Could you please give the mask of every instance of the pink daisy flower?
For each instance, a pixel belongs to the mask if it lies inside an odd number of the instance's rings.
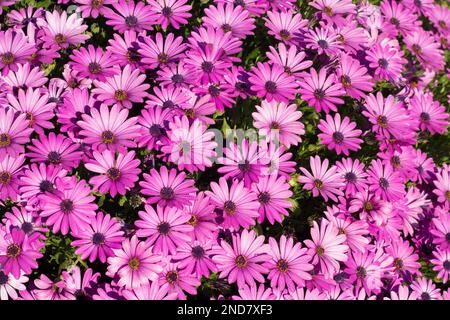
[[[26,62],[34,54],[36,50],[34,45],[28,41],[28,39],[22,32],[12,29],[8,29],[5,31],[0,31],[0,67],[3,75],[7,75],[10,70],[17,71],[18,69],[18,64],[22,64]]]
[[[392,265],[397,273],[403,274],[404,272],[408,272],[416,275],[420,275],[419,269],[422,265],[418,262],[419,258],[419,255],[415,253],[415,248],[409,245],[409,242],[401,240],[396,241],[392,241],[389,247],[385,249],[385,252],[390,255],[393,259]]]
[[[252,71],[249,78],[251,85],[251,90],[255,91],[257,96],[261,98],[265,98],[268,102],[274,101],[288,103],[288,101],[294,99],[297,89],[297,85],[293,76],[288,75],[280,65],[276,64],[271,65],[268,63],[264,63],[258,62],[256,67],[252,67]]]
[[[434,258],[429,261],[433,264],[434,264],[433,270],[437,272],[437,278],[442,279],[444,283],[448,283],[447,282],[450,276],[450,252],[447,248],[447,250],[441,250],[437,249],[434,253],[433,251]]]
[[[169,24],[175,28],[175,29],[179,29],[181,25],[188,23],[187,19],[193,16],[188,12],[193,8],[187,4],[187,0],[149,0],[148,3],[151,6],[158,17],[157,23],[161,25],[163,29],[167,29]]]
[[[50,132],[48,136],[42,135],[37,139],[32,140],[33,145],[28,146],[29,151],[27,155],[31,162],[44,162],[47,164],[60,165],[65,169],[69,170],[78,167],[81,157],[83,153],[80,149],[79,144],[75,143],[70,139],[61,134],[56,135],[54,132]]]
[[[55,188],[55,183],[56,179],[65,177],[67,175],[67,171],[60,166],[48,165],[42,162],[38,164],[35,163],[31,164],[29,168],[25,169],[23,175],[20,180],[20,190],[21,196],[25,199],[30,198],[45,192],[52,192]]]
[[[439,101],[434,101],[432,95],[427,93],[423,94],[417,91],[414,95],[410,100],[410,107],[409,109],[412,117],[413,117],[419,121],[419,128],[424,131],[427,130],[432,134],[443,134],[447,129],[450,124],[449,118],[450,118],[449,114],[446,112],[445,107],[440,105]]]
[[[95,160],[85,163],[85,168],[93,172],[101,174],[90,179],[89,182],[94,186],[94,190],[98,190],[103,194],[109,193],[113,198],[118,193],[125,196],[127,190],[133,187],[138,178],[138,176],[141,171],[138,167],[140,163],[139,159],[135,159],[135,152],[131,151],[125,154],[120,153],[116,156],[111,150],[105,150],[101,153],[94,151],[93,156]]]
[[[195,50],[190,50],[185,60],[186,67],[196,74],[199,80],[203,84],[207,84],[211,82],[215,83],[223,80],[224,76],[228,71],[232,64],[224,59],[224,53],[223,49],[216,47],[205,46],[204,48],[199,48]]]
[[[432,281],[432,280],[424,278],[419,278],[412,282],[412,283],[410,287],[416,295],[419,301],[420,300],[442,300],[441,291],[438,287],[437,289],[436,286]]]
[[[273,237],[269,238],[270,252],[271,258],[268,264],[269,271],[268,278],[271,282],[271,287],[276,288],[281,291],[286,288],[290,291],[294,291],[297,286],[302,287],[305,285],[305,280],[310,280],[311,276],[309,272],[313,269],[313,265],[309,263],[311,257],[306,254],[307,250],[306,248],[301,248],[301,242],[294,243],[293,239],[282,235],[278,243]]]
[[[172,263],[168,263],[165,267],[163,271],[159,276],[158,283],[161,285],[169,284],[169,293],[177,293],[177,298],[180,300],[186,300],[187,298],[185,292],[192,295],[196,295],[197,291],[196,287],[200,286],[201,282],[194,275],[190,273],[185,269],[181,269],[180,264]]]
[[[259,205],[256,194],[245,187],[243,181],[233,180],[231,187],[227,184],[226,179],[222,177],[219,179],[219,183],[211,182],[210,186],[212,191],[205,191],[206,195],[210,197],[211,201],[215,206],[223,211],[222,220],[223,218],[222,224],[224,228],[232,228],[237,231],[241,226],[247,228],[250,226],[255,225],[255,220],[259,215],[258,211]]]
[[[327,220],[323,219],[319,225],[316,221],[313,222],[313,226],[311,229],[311,236],[312,240],[308,239],[304,241],[305,245],[309,248],[308,253],[312,258],[311,264],[319,265],[322,272],[327,278],[332,278],[339,270],[339,261],[347,261],[347,256],[348,246],[344,244],[346,239],[345,234],[340,234],[337,228]]]
[[[344,180],[345,184],[345,193],[348,197],[354,195],[358,192],[363,192],[368,189],[366,180],[367,176],[364,164],[357,159],[354,160],[350,158],[344,158],[336,162],[337,171],[341,176]]]
[[[265,22],[265,26],[269,29],[268,34],[272,35],[278,40],[282,41],[285,43],[293,43],[296,35],[308,24],[308,20],[302,19],[301,13],[295,13],[290,10],[285,11],[267,11],[267,18],[264,18]]]
[[[200,242],[204,242],[208,240],[213,238],[217,230],[217,226],[215,220],[215,216],[214,212],[215,206],[210,203],[210,198],[202,191],[197,194],[195,199],[191,205],[185,206],[183,210],[185,213],[190,215],[190,220],[189,218],[188,224],[192,225],[194,229],[189,234],[192,240],[199,240]]]
[[[45,72],[41,68],[37,66],[33,67],[28,63],[17,65],[17,71],[10,70],[6,76],[2,78],[6,83],[9,87],[10,92],[16,93],[18,89],[33,88],[40,88],[46,84],[49,78],[45,77]]]
[[[0,237],[0,263],[2,266],[2,270],[7,276],[10,272],[15,279],[20,278],[22,270],[25,274],[29,274],[39,266],[35,259],[43,257],[41,253],[34,249],[29,240],[28,234],[27,236],[24,231],[13,227],[10,233],[6,233],[4,237]]]
[[[284,177],[278,177],[275,175],[266,176],[261,177],[258,183],[254,183],[251,190],[255,193],[260,204],[258,222],[261,223],[266,219],[273,225],[276,221],[280,223],[282,222],[282,217],[290,215],[286,209],[292,208],[292,204],[289,200],[293,193],[289,190],[290,186]]]
[[[234,37],[242,39],[247,37],[249,35],[253,35],[253,32],[255,19],[251,17],[249,12],[241,6],[235,6],[231,3],[224,4],[219,2],[216,6],[212,5],[205,9],[205,15],[202,19],[205,26],[211,26],[217,29],[222,29],[225,33],[230,32]]]
[[[336,104],[343,104],[344,102],[340,97],[345,95],[345,91],[343,88],[341,83],[337,81],[335,74],[331,74],[327,76],[327,68],[321,68],[318,74],[314,68],[311,68],[309,74],[305,74],[302,81],[299,82],[300,87],[299,91],[302,99],[307,101],[309,105],[314,106],[317,112],[323,111],[328,114],[330,110],[337,112]]]
[[[139,41],[140,34],[139,34],[132,30],[127,30],[122,35],[115,33],[113,36],[113,38],[108,40],[110,46],[106,47],[107,51],[111,52],[111,56],[115,63],[123,67],[129,64],[133,67],[143,69],[141,62],[142,57],[139,51],[142,45]]]
[[[266,53],[267,57],[270,61],[272,63],[282,66],[287,74],[292,75],[298,80],[301,76],[301,71],[308,68],[312,66],[312,61],[309,60],[305,60],[306,54],[302,51],[298,51],[294,45],[287,48],[284,43],[278,43],[278,50],[271,46],[269,47],[270,51]]]
[[[116,274],[119,277],[118,286],[128,289],[134,289],[146,284],[149,280],[154,281],[157,279],[157,275],[163,271],[162,262],[161,263],[162,257],[153,253],[150,245],[145,242],[138,240],[137,236],[134,236],[130,239],[125,239],[122,243],[122,248],[113,249],[114,255],[109,257],[107,261],[108,262],[107,275],[113,278]]]
[[[94,80],[94,85],[97,87],[92,90],[92,93],[97,94],[96,98],[108,105],[116,104],[123,107],[130,109],[132,108],[132,103],[142,103],[147,95],[146,90],[150,89],[150,85],[145,83],[146,76],[137,69],[131,71],[131,65],[126,65],[121,71],[120,73],[108,78],[107,77],[105,83],[98,80]]]
[[[25,156],[22,154],[15,158],[13,158],[8,155],[3,158],[0,162],[0,200],[5,200],[9,198],[14,201],[16,200],[19,193],[19,174],[22,172],[23,168],[22,166],[25,160]]]
[[[29,88],[25,91],[20,88],[17,95],[17,99],[13,94],[8,94],[8,102],[12,109],[26,115],[30,127],[31,127],[39,134],[43,134],[44,130],[42,129],[50,129],[54,128],[53,124],[49,121],[54,117],[54,109],[56,105],[55,103],[49,102],[49,98],[48,94],[41,94],[39,89]]]
[[[373,192],[384,200],[393,201],[401,199],[405,194],[405,187],[403,183],[401,175],[396,171],[389,165],[383,165],[380,160],[373,160],[367,172],[368,176],[367,180],[369,185],[369,190]]]
[[[81,78],[83,77],[87,77],[93,80],[97,79],[104,82],[106,79],[106,77],[110,77],[118,73],[116,69],[114,68],[115,64],[111,51],[104,52],[101,48],[96,48],[92,45],[90,45],[86,48],[82,47],[78,50],[74,50],[70,56],[71,62],[69,62],[73,69],[78,72],[77,76]]]
[[[356,122],[350,122],[349,117],[345,117],[341,120],[340,114],[336,113],[333,119],[328,113],[326,116],[326,121],[321,119],[318,127],[322,133],[318,134],[322,144],[326,144],[329,150],[335,150],[338,155],[342,153],[348,156],[350,151],[355,151],[359,150],[363,140],[358,138],[361,135],[362,131],[356,128]]]
[[[403,58],[403,51],[400,50],[392,46],[385,41],[380,43],[377,43],[370,48],[366,53],[366,59],[369,63],[369,67],[376,70],[374,72],[377,77],[390,81],[397,82],[400,77],[401,77],[401,73],[404,69],[403,65],[407,63],[407,60]]]
[[[155,107],[142,110],[138,121],[141,126],[142,130],[141,135],[136,138],[139,147],[146,147],[148,150],[159,149],[161,145],[169,144],[170,142],[166,135],[167,124],[172,120],[173,114],[172,110],[168,108],[164,109],[159,106],[155,106]]]
[[[84,143],[91,145],[93,149],[101,152],[106,149],[113,151],[125,152],[128,147],[136,147],[135,139],[140,136],[141,127],[137,124],[138,118],[134,117],[128,118],[129,111],[126,109],[121,109],[119,105],[115,105],[110,109],[105,105],[101,105],[99,110],[92,108],[90,111],[90,115],[86,114],[82,115],[82,121],[78,121],[77,123],[81,128],[80,135],[84,137],[83,139]]]
[[[28,282],[28,277],[22,273],[17,279],[10,273],[6,275],[4,271],[0,271],[0,300],[4,301],[9,299],[14,300],[18,300],[19,296],[17,292],[24,291],[27,289],[25,284]]]
[[[361,66],[358,60],[354,59],[350,56],[346,55],[342,55],[340,61],[339,67],[336,71],[336,75],[342,84],[342,85],[348,96],[355,99],[359,99],[365,97],[365,92],[369,92],[372,91],[372,78],[365,67]]]
[[[107,19],[106,24],[112,26],[116,30],[121,33],[128,30],[133,30],[137,32],[140,32],[153,29],[152,25],[156,24],[157,17],[151,6],[147,5],[143,2],[137,2],[126,0],[120,0],[111,4],[115,10],[108,8],[104,13],[105,18]]]
[[[147,201],[148,204],[158,203],[159,205],[163,207],[167,206],[182,209],[184,205],[189,205],[194,200],[197,189],[194,185],[194,180],[190,179],[186,179],[186,173],[182,172],[178,174],[177,170],[173,168],[169,171],[166,166],[161,166],[159,174],[156,169],[152,168],[149,174],[144,173],[144,181],[139,182],[142,194],[148,196]]]
[[[443,168],[438,171],[436,175],[436,179],[433,181],[435,188],[432,192],[437,195],[438,199],[437,200],[441,203],[450,203],[450,166],[445,165]]]
[[[165,257],[169,254],[174,255],[177,251],[177,247],[191,240],[189,235],[193,230],[193,226],[188,223],[191,217],[190,215],[186,214],[175,207],[164,207],[158,206],[156,211],[149,205],[145,205],[145,211],[139,211],[139,215],[140,219],[134,222],[137,228],[136,235],[147,239],[146,242],[153,246],[153,252],[158,253],[162,253]]]
[[[116,219],[107,214],[104,215],[102,212],[98,212],[96,216],[91,217],[89,224],[73,236],[77,239],[72,242],[71,245],[78,248],[74,251],[84,260],[88,258],[90,262],[94,262],[98,258],[102,263],[106,263],[107,257],[113,256],[113,249],[119,249],[124,240],[124,232],[121,230],[122,226]]]
[[[305,134],[304,125],[299,121],[302,115],[301,111],[297,111],[297,105],[293,104],[288,105],[282,102],[277,103],[273,101],[270,103],[264,100],[263,99],[260,106],[256,106],[257,112],[252,113],[255,128],[259,129],[261,135],[268,137],[273,137],[278,140],[288,148],[292,145],[296,146],[300,142],[302,141],[300,136]]]
[[[44,45],[48,48],[54,46],[54,45],[60,48],[66,48],[70,45],[76,45],[84,43],[90,37],[83,33],[87,30],[88,26],[83,24],[83,19],[78,17],[77,13],[74,13],[68,16],[66,11],[59,12],[55,10],[54,12],[46,11],[45,14],[45,20],[38,20],[38,24],[41,24],[45,35],[41,38],[44,42]]]
[[[305,34],[304,39],[307,48],[317,51],[318,55],[324,54],[330,56],[336,56],[343,48],[341,44],[338,40],[338,36],[335,31],[331,28],[315,28],[310,30]]]
[[[182,117],[175,117],[173,121],[169,125],[170,129],[167,134],[169,143],[161,147],[161,151],[166,155],[169,161],[177,165],[179,170],[186,170],[190,172],[199,171],[203,171],[208,167],[213,165],[212,160],[216,155],[214,149],[218,146],[214,139],[214,132],[208,131],[206,126],[197,118],[191,125],[186,115]]]
[[[107,11],[106,6],[115,3],[115,0],[75,0],[73,1],[81,5],[78,7],[78,11],[81,12],[82,17],[85,18],[91,17],[94,18],[98,18],[99,15],[104,15]]]
[[[53,226],[52,230],[53,234],[59,231],[64,235],[68,234],[70,229],[71,234],[76,234],[88,226],[91,222],[91,217],[95,217],[95,212],[98,207],[94,202],[95,197],[91,195],[91,190],[84,180],[77,181],[75,176],[56,180],[56,189],[51,193],[47,192],[38,196],[41,208],[40,216],[46,218],[46,225]]]
[[[227,278],[228,283],[232,283],[236,282],[239,288],[246,284],[252,286],[256,286],[256,281],[263,284],[265,280],[263,274],[268,272],[267,267],[271,257],[267,252],[271,252],[267,244],[264,244],[265,236],[257,236],[254,231],[243,230],[241,234],[237,234],[232,237],[232,246],[225,241],[220,244],[223,250],[212,258],[216,264],[220,273],[218,278]]]
[[[179,61],[184,55],[187,45],[183,42],[183,38],[180,36],[175,38],[174,34],[170,33],[164,38],[161,33],[156,33],[154,41],[152,37],[144,37],[140,45],[139,54],[142,56],[141,63],[150,69],[155,69],[158,67],[162,67]]]
[[[314,197],[321,195],[327,202],[329,198],[334,201],[338,201],[336,196],[343,196],[342,188],[344,187],[344,182],[341,176],[337,171],[337,167],[333,166],[329,169],[329,161],[327,158],[322,162],[319,156],[311,157],[310,158],[310,163],[312,174],[302,167],[299,169],[305,174],[298,177],[298,181],[305,184],[303,188],[307,190],[311,190]]]
[[[15,157],[24,152],[24,146],[30,139],[30,135],[34,130],[29,126],[29,122],[26,118],[26,114],[22,113],[16,117],[14,109],[7,109],[0,106],[0,161],[8,155]]]
[[[233,142],[230,142],[229,146],[224,149],[225,157],[220,157],[217,161],[224,166],[218,168],[218,172],[224,174],[224,179],[234,179],[243,180],[245,187],[250,188],[252,183],[258,182],[260,176],[261,170],[266,164],[262,162],[261,155],[257,141],[250,142],[244,138],[239,146]]]
[[[177,253],[172,257],[174,261],[177,261],[180,268],[186,270],[187,273],[192,274],[199,278],[203,276],[208,277],[213,272],[217,272],[218,270],[216,264],[212,261],[212,257],[217,251],[221,249],[214,240],[209,240],[202,242],[196,240],[181,244],[177,249]]]

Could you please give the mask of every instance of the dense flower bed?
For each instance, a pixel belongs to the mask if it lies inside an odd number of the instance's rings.
[[[279,0],[201,1],[173,0],[84,0],[32,1],[0,0],[0,299],[434,299],[450,299],[450,202],[449,69],[450,11],[445,1],[381,1],[322,0],[306,1]]]

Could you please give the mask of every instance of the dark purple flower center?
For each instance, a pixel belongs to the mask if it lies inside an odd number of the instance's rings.
[[[344,135],[340,132],[335,132],[332,134],[333,140],[336,142],[334,143],[341,144],[344,140]]]
[[[379,179],[379,183],[380,187],[384,189],[384,190],[388,189],[390,185],[388,180],[387,179],[382,177],[382,178]]]
[[[342,283],[346,280],[348,279],[348,274],[344,272],[341,272],[337,274],[332,278],[339,284]]]
[[[318,44],[320,48],[324,49],[328,49],[329,47],[329,45],[327,41],[322,39],[318,41],[317,44]]]
[[[92,0],[91,4],[92,8],[96,9],[100,9],[98,8],[102,7],[103,3],[103,0]]]
[[[40,192],[49,192],[53,191],[54,187],[53,183],[51,181],[47,180],[44,180],[40,182],[39,187]]]
[[[175,194],[173,189],[170,187],[163,187],[160,191],[160,197],[165,200],[169,200],[173,199]]]
[[[92,241],[95,245],[103,245],[105,242],[105,235],[97,232],[93,234]]]
[[[387,60],[383,58],[380,58],[378,61],[379,68],[380,67],[385,69],[387,68],[389,64]]]
[[[356,174],[352,172],[347,172],[344,177],[346,181],[346,182],[351,183],[352,183],[356,182],[357,178]]]
[[[276,130],[276,129],[280,129],[280,124],[277,122],[273,121],[270,125],[270,128]]]
[[[158,54],[157,58],[159,63],[164,64],[168,63],[169,59],[169,58],[168,54],[167,54],[163,52],[159,54]]]
[[[0,271],[0,286],[5,285],[7,282],[8,284],[9,277],[2,271]]]
[[[423,112],[420,114],[420,118],[422,122],[428,123],[430,120],[431,119],[429,113]]]
[[[15,60],[15,56],[10,52],[6,52],[0,56],[0,58],[3,64],[8,65],[13,64]]]
[[[89,72],[93,74],[98,74],[102,72],[102,67],[99,63],[95,62],[91,62],[88,66]]]
[[[113,143],[115,141],[115,137],[114,133],[108,130],[102,133],[102,142],[107,143]]]
[[[397,27],[399,27],[400,23],[400,22],[397,18],[393,17],[390,19],[391,24],[392,24]]]
[[[397,257],[394,261],[394,263],[393,263],[395,268],[398,270],[402,270],[404,266],[403,260],[402,260],[398,258]]]
[[[208,61],[203,61],[205,62],[202,62],[201,66],[202,70],[206,73],[211,73],[214,69],[214,64],[212,62]]]
[[[106,173],[107,177],[112,180],[116,180],[120,178],[121,174],[120,170],[118,168],[112,167],[113,168],[109,168]]]
[[[270,202],[271,198],[269,193],[267,192],[261,192],[258,197],[259,202],[262,204],[268,204]]]
[[[67,214],[72,212],[74,208],[74,204],[72,200],[68,199],[63,199],[60,204],[60,208],[62,212]]]
[[[267,81],[265,84],[265,90],[269,93],[275,93],[277,90],[277,84],[273,81]]]
[[[5,171],[1,172],[0,173],[0,183],[4,185],[6,185],[10,183],[12,176],[9,172]]]
[[[422,52],[422,48],[417,44],[413,44],[412,46],[412,50],[415,54],[420,55]]]
[[[133,62],[139,62],[141,58],[141,56],[136,48],[131,47],[127,49],[127,57],[128,61]]]
[[[429,293],[427,292],[423,292],[421,295],[421,300],[431,300],[431,297]]]
[[[117,90],[116,90],[114,94],[114,98],[118,101],[123,101],[127,99],[127,92],[124,90],[119,89]]]
[[[62,158],[60,153],[55,151],[52,151],[48,153],[47,158],[48,162],[52,163],[53,164],[60,164]]]
[[[3,133],[1,134],[0,135],[0,148],[9,146],[11,143],[11,136],[9,134]]]
[[[220,87],[216,85],[210,85],[208,88],[208,90],[209,94],[213,97],[218,97],[220,94]]]
[[[21,228],[26,234],[30,234],[34,229],[33,224],[29,222],[24,222],[21,227]]]
[[[392,156],[391,160],[391,164],[393,167],[394,168],[400,168],[401,166],[401,161],[399,156]]]
[[[55,39],[56,43],[60,45],[66,43],[67,41],[67,37],[63,34],[60,33],[55,35]]]
[[[291,35],[289,31],[285,29],[281,29],[279,33],[280,37],[284,40],[289,40],[291,37]]]
[[[356,275],[360,278],[365,278],[367,274],[367,272],[365,268],[361,266],[358,266],[356,269]]]
[[[378,115],[377,121],[378,125],[383,128],[387,128],[388,126],[388,121],[386,116],[380,115],[379,117]]]
[[[133,271],[135,271],[139,268],[140,264],[139,258],[138,260],[136,257],[134,257],[129,260],[128,265]]]
[[[202,246],[197,245],[199,246],[194,246],[192,249],[192,256],[196,259],[200,259],[204,257],[205,253],[205,251]]]
[[[174,74],[171,78],[172,82],[174,82],[176,84],[183,83],[184,81],[184,76],[180,74]]]
[[[16,244],[10,244],[7,248],[6,253],[7,257],[15,259],[16,258],[20,255],[21,251],[21,248]]]
[[[163,8],[162,8],[161,12],[164,17],[169,18],[173,15],[173,12],[171,8],[166,6]]]
[[[221,29],[222,29],[224,33],[231,32],[232,30],[232,28],[230,24],[226,23],[224,24],[222,24]]]
[[[316,89],[313,94],[314,94],[314,97],[319,100],[324,98],[325,96],[325,92],[321,89]]]
[[[224,211],[228,214],[233,215],[236,211],[236,204],[233,202],[229,200],[224,203]]]
[[[240,163],[238,164],[238,168],[240,171],[246,173],[244,172],[249,172],[251,167],[249,162],[247,161],[249,160],[245,160],[244,163]]]
[[[134,27],[138,24],[138,20],[136,16],[131,15],[125,18],[125,22],[128,27]]]
[[[448,260],[447,260],[443,262],[443,267],[446,271],[450,271],[450,261]]]
[[[166,222],[161,222],[157,227],[158,232],[162,235],[166,235],[169,234],[171,228],[170,224]]]
[[[149,128],[149,132],[152,137],[160,137],[162,134],[162,127],[156,123]]]
[[[277,263],[276,265],[279,271],[283,273],[287,272],[288,270],[288,262],[286,260],[282,259],[280,259]]]
[[[315,179],[314,182],[314,187],[319,190],[321,190],[323,187],[323,182],[321,180],[317,179]]]
[[[345,88],[346,86],[347,88],[351,86],[352,84],[351,78],[347,75],[343,75],[341,78],[341,82]]]
[[[450,243],[450,232],[445,235],[446,241]]]
[[[179,275],[177,271],[169,271],[168,273],[167,271],[166,278],[167,282],[173,285],[173,284],[177,282],[179,278]]]
[[[246,257],[242,255],[238,255],[235,259],[235,263],[238,268],[241,269],[246,267],[248,262],[247,258]]]
[[[173,108],[175,106],[174,102],[170,100],[167,100],[163,102],[162,105],[163,108]]]

